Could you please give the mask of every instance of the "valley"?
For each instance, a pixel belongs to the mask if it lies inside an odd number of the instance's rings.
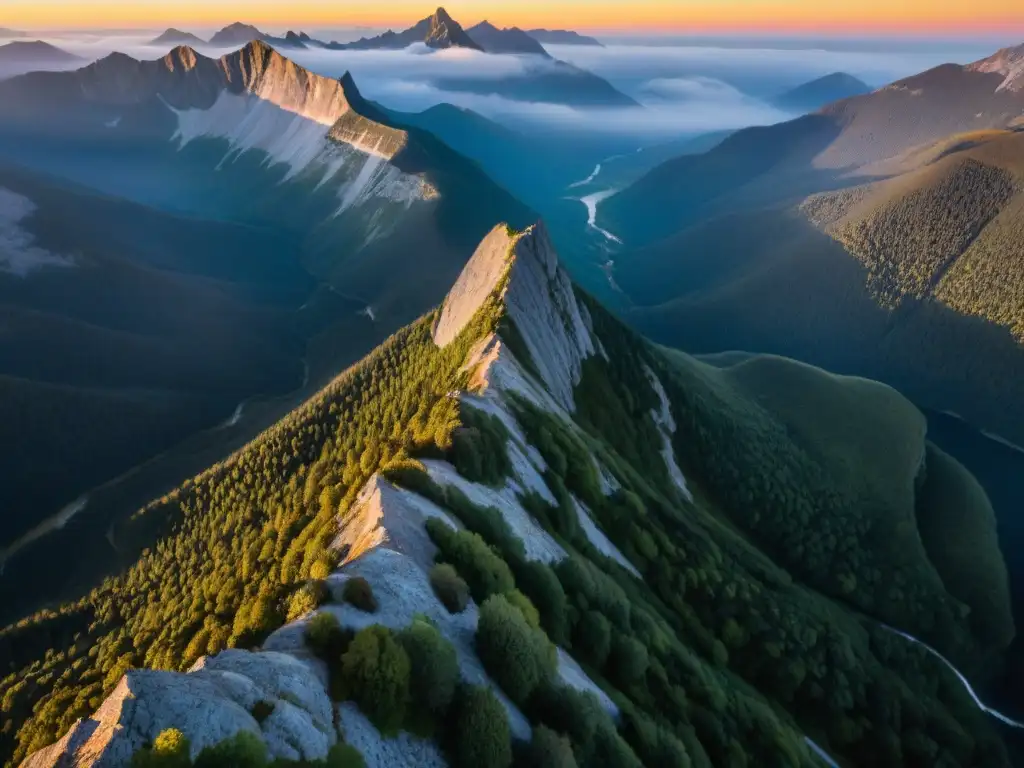
[[[1018,479],[1024,475],[1024,300],[1024,45],[933,67],[952,42],[638,40],[547,28],[498,13],[460,23],[441,7],[413,24],[344,29],[270,26],[262,15],[211,30],[177,21],[165,30],[62,32],[0,47],[0,502],[0,757],[6,768],[822,768],[1012,768],[1024,759],[1024,529]]]

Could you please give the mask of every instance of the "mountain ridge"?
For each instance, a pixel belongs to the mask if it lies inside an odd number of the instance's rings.
[[[481,738],[489,766],[509,767],[514,743],[539,749],[544,729],[567,728],[566,750],[584,766],[719,765],[731,755],[810,768],[823,759],[871,763],[916,752],[922,736],[962,765],[1010,766],[1003,742],[952,671],[903,632],[923,633],[976,676],[1012,633],[1003,595],[985,606],[971,589],[957,589],[992,626],[973,630],[960,603],[941,586],[957,558],[933,565],[917,531],[918,515],[942,539],[941,482],[970,502],[956,517],[960,537],[977,541],[981,584],[1006,585],[989,536],[991,509],[952,460],[929,463],[922,416],[892,389],[779,358],[740,355],[711,364],[649,344],[572,285],[541,224],[521,232],[499,224],[482,241],[438,309],[403,330],[254,442],[148,507],[135,524],[167,504],[182,507],[182,518],[149,556],[63,614],[43,614],[0,632],[0,645],[19,670],[41,653],[27,639],[65,621],[43,666],[57,692],[16,688],[17,675],[2,682],[19,732],[17,757],[33,768],[81,755],[80,768],[160,748],[169,728],[185,738],[183,764],[245,731],[236,748],[288,759],[327,760],[342,739],[376,766],[448,760],[458,768],[480,766]],[[407,632],[429,632],[447,657],[440,713],[428,715],[410,681],[440,670],[441,649],[402,661],[397,702],[352,683],[382,680],[375,664],[353,668],[364,643],[390,656],[406,644]],[[403,713],[434,718],[436,739],[386,739],[380,731],[412,729]],[[217,532],[198,574],[176,555]],[[132,617],[131,630],[81,619],[117,608]],[[188,607],[215,583],[223,613]],[[684,684],[700,704],[671,703],[670,689]],[[907,722],[899,714],[916,704],[935,717]],[[839,715],[871,723],[850,735]],[[903,589],[871,597],[897,574]],[[593,642],[593,630],[608,636],[615,653]],[[851,461],[870,473],[870,481],[848,470]],[[942,681],[938,689],[913,683],[923,677]],[[67,666],[85,679],[55,675]],[[584,733],[571,726],[589,712]]]

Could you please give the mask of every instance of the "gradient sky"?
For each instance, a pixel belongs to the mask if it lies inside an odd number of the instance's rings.
[[[566,27],[587,30],[638,29],[689,32],[926,33],[943,34],[1024,32],[1024,0],[452,0],[444,5],[454,17],[468,24],[486,18],[499,25]],[[0,26],[34,29],[84,27],[177,27],[209,28],[238,20],[274,28],[359,25],[404,27],[432,11],[435,0],[373,0],[362,4],[342,0],[87,0],[0,0]]]

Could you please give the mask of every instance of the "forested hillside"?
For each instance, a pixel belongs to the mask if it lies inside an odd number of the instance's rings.
[[[136,513],[140,527],[153,515],[172,521],[136,565],[74,602],[0,630],[2,750],[10,765],[52,742],[117,689],[113,702],[144,679],[130,667],[186,671],[202,655],[266,645],[266,665],[281,664],[280,653],[324,661],[323,689],[342,728],[320,742],[280,744],[280,712],[314,711],[305,693],[249,702],[220,746],[195,721],[157,707],[122,730],[87,725],[117,716],[117,703],[76,727],[76,737],[138,749],[132,765],[266,765],[270,755],[280,764],[413,765],[442,760],[453,766],[753,766],[882,765],[1010,766],[1010,759],[995,726],[941,659],[886,626],[916,635],[952,659],[980,685],[999,668],[1000,654],[1013,635],[1001,556],[991,537],[992,509],[961,466],[930,448],[917,410],[885,385],[839,377],[780,358],[721,359],[714,365],[649,344],[569,283],[541,226],[519,234],[500,226],[486,238],[442,307],[404,329],[247,447]],[[241,664],[240,657],[221,654],[187,675],[144,678],[158,686],[211,680],[219,664]],[[936,534],[952,524],[973,547],[974,563],[937,543]],[[951,492],[962,500],[953,510],[943,502]],[[67,741],[39,760],[60,757]]]

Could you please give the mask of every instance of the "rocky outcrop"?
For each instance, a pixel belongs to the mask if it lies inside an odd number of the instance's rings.
[[[1001,74],[1006,78],[997,90],[1024,91],[1024,44],[1018,46],[1001,49],[992,56],[966,66],[969,71]]]
[[[499,291],[506,315],[523,347],[519,352],[530,359],[519,361],[524,368],[533,368],[547,391],[560,407],[570,412],[575,409],[573,390],[580,379],[583,361],[595,353],[596,349],[587,321],[586,313],[577,302],[570,278],[560,265],[544,225],[540,222],[521,233],[515,233],[500,224],[482,242],[445,300],[434,334],[434,340],[440,347],[449,344],[468,323],[476,312],[495,291]]]
[[[79,720],[61,740],[27,758],[21,768],[110,768],[128,765],[132,755],[167,728],[177,728],[190,740],[193,758],[205,747],[216,744],[244,730],[261,736],[272,756],[288,759],[322,760],[338,738],[333,725],[332,706],[321,680],[310,665],[283,653],[228,650],[215,656],[200,658],[188,673],[147,670],[130,670],[96,712],[88,719]],[[273,706],[270,714],[259,723],[250,713],[258,701]]]

